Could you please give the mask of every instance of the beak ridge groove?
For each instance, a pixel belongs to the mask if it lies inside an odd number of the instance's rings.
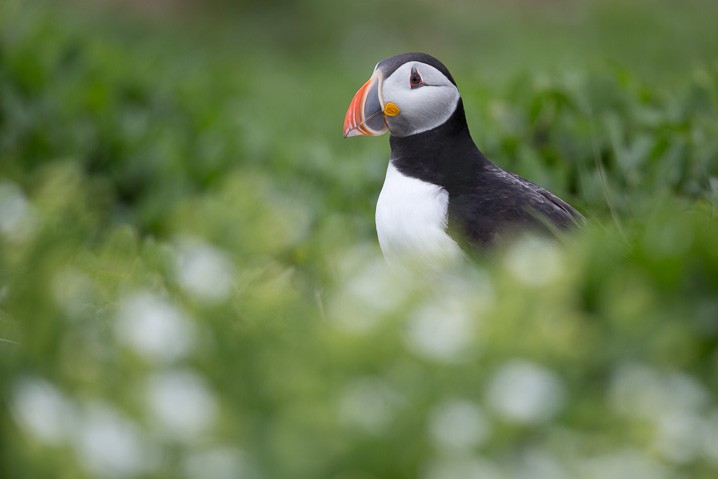
[[[351,102],[345,116],[343,134],[345,138],[356,136],[377,136],[386,132],[387,128],[384,117],[379,96],[380,82],[379,76],[376,72],[357,92]]]

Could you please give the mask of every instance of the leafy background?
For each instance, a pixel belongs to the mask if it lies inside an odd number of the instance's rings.
[[[718,7],[713,1],[540,1],[366,2],[94,1],[57,2],[6,0],[0,4],[0,458],[0,475],[10,478],[514,478],[714,478],[718,472],[718,76]],[[490,159],[564,196],[590,218],[590,224],[560,244],[528,237],[456,271],[431,287],[388,272],[376,243],[372,216],[388,158],[387,138],[342,140],[341,127],[346,105],[378,60],[402,51],[426,51],[444,60],[458,80],[474,137]]]

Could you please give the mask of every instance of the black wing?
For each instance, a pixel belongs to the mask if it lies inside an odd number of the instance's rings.
[[[491,164],[468,190],[450,192],[449,217],[449,227],[471,243],[489,245],[502,238],[509,237],[521,231],[530,230],[548,232],[570,228],[585,221],[584,217],[570,205],[548,191],[517,175],[506,172]]]

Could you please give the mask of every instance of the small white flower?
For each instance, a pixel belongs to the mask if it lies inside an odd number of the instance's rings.
[[[155,295],[141,291],[126,298],[121,303],[115,321],[115,331],[119,340],[138,354],[151,361],[158,362],[170,362],[183,358],[190,350],[194,341],[194,331],[191,323],[177,306]]]
[[[213,394],[207,387],[201,377],[190,371],[181,370],[161,373],[149,378],[146,385],[145,396],[148,412],[154,424],[165,434],[177,440],[184,441],[192,440],[210,428],[216,416],[217,410],[216,400]]]
[[[491,430],[490,424],[476,403],[464,400],[450,400],[441,403],[430,412],[428,425],[430,435],[436,445],[442,449],[457,451],[469,450],[481,444],[489,437]]]
[[[54,385],[43,379],[35,377],[24,377],[13,388],[11,404],[11,410],[16,421],[21,428],[41,441],[50,445],[58,445],[67,439],[68,431],[72,430],[72,423],[74,416],[74,410],[69,400]]]
[[[152,451],[139,428],[132,421],[110,406],[99,403],[89,403],[76,427],[74,442],[76,453],[81,462],[95,477],[111,478],[134,477],[148,470],[153,465]]]
[[[424,305],[409,318],[408,326],[405,336],[405,341],[408,347],[416,353],[429,359],[447,362],[455,362],[464,360],[468,352],[468,348],[473,342],[476,324],[479,318],[474,315],[471,306],[464,303],[457,298],[446,298],[448,299],[431,301]]]
[[[494,410],[508,420],[520,423],[533,424],[545,422],[553,418],[563,405],[564,399],[564,390],[562,382],[557,375],[544,367],[534,363],[520,360],[513,360],[502,365],[494,374],[488,383],[488,402]]]
[[[32,207],[21,190],[16,184],[2,180],[0,183],[0,234],[5,235],[8,239],[18,242],[25,240],[34,230],[36,221],[36,215]]]
[[[179,246],[179,253],[175,270],[177,281],[186,292],[200,300],[210,303],[220,302],[229,296],[235,276],[234,267],[228,255],[218,248],[197,240],[182,240]]]

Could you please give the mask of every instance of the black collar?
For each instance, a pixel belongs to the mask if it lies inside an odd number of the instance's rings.
[[[413,135],[402,137],[390,136],[391,156],[392,163],[402,174],[441,186],[450,191],[471,188],[470,182],[491,164],[481,152],[472,140],[467,124],[462,100],[459,99],[455,111],[445,123],[433,129]]]

